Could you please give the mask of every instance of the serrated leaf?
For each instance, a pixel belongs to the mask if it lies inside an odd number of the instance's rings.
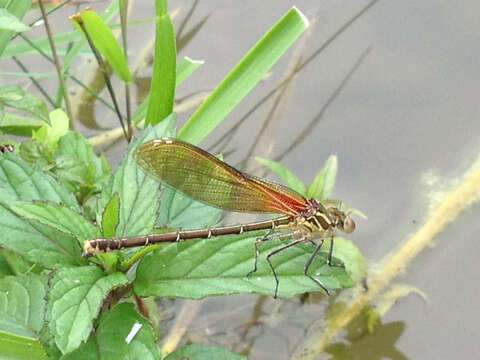
[[[6,332],[0,331],[0,353],[3,359],[20,360],[51,360],[45,353],[42,345],[38,340]]]
[[[333,190],[338,167],[338,160],[336,155],[331,155],[327,160],[324,165],[322,169],[318,172],[316,176],[308,188],[307,193],[307,198],[314,198],[318,200],[321,200],[329,198]]]
[[[0,155],[0,181],[1,185],[0,193],[3,193],[1,199],[22,200],[30,201],[33,200],[48,200],[59,204],[62,203],[72,209],[79,209],[76,199],[71,193],[69,193],[63,185],[59,184],[50,176],[43,171],[30,165],[17,155],[10,153],[5,153]]]
[[[87,339],[92,328],[92,321],[97,317],[104,299],[110,291],[120,286],[127,284],[128,280],[123,273],[114,273],[107,276],[102,272],[100,268],[93,266],[85,266],[87,267],[64,268],[57,271],[51,281],[51,287],[48,297],[48,307],[50,323],[50,328],[54,336],[56,344],[63,354],[71,352],[77,348],[81,343]]]
[[[155,335],[148,321],[136,311],[133,304],[129,303],[123,303],[118,305],[113,309],[105,313],[100,317],[98,326],[96,330],[96,337],[98,349],[101,358],[107,360],[128,359],[159,359],[160,357],[155,341]]]
[[[292,172],[287,168],[280,163],[266,159],[261,158],[256,156],[256,160],[262,164],[262,165],[266,166],[276,173],[280,178],[283,184],[298,192],[300,194],[305,196],[307,191],[306,192],[306,187],[304,183]]]
[[[27,93],[19,87],[14,85],[8,85],[4,86],[0,86],[0,104],[20,110],[24,111],[31,114],[48,123],[51,122],[50,121],[46,105],[43,101],[36,97],[32,95]]]
[[[78,244],[71,244],[77,240],[67,235],[59,233],[56,229],[31,221],[30,223],[11,211],[4,201],[0,200],[0,226],[2,229],[0,236],[0,245],[23,256],[30,261],[41,264],[48,268],[61,265],[78,264],[79,262],[80,249],[78,249]],[[77,251],[73,250],[77,246]]]
[[[81,344],[76,350],[61,357],[61,360],[79,360],[77,359],[86,360],[100,360],[99,356],[97,356],[97,348],[94,336],[90,336],[86,342]]]
[[[167,356],[164,360],[181,360],[185,359],[206,360],[214,359],[231,360],[247,360],[247,357],[236,353],[231,352],[224,348],[217,346],[207,346],[200,344],[192,344],[190,345],[182,346]]]
[[[51,243],[56,251],[51,254],[48,257],[44,256],[37,256],[34,262],[39,263],[48,268],[57,267],[64,265],[86,265],[87,260],[82,255],[83,250],[77,237],[71,234],[63,232],[59,229],[35,220],[29,220],[28,224],[40,234],[44,236],[47,241]]]
[[[49,202],[16,202],[11,205],[12,210],[24,218],[35,220],[65,233],[73,235],[81,241],[100,236],[99,229],[93,225],[81,215],[64,206]]]
[[[174,136],[172,125],[176,117],[172,114],[169,118],[155,126],[145,129],[139,138],[131,144],[121,164],[115,174],[109,185],[104,187],[100,198],[98,202],[97,223],[102,224],[102,219],[103,209],[111,197],[114,192],[118,192],[120,201],[119,223],[116,230],[116,236],[121,236],[136,235],[151,232],[154,226],[159,206],[160,185],[157,180],[141,171],[138,166],[134,157],[134,151],[139,144],[152,139],[164,136]]]
[[[69,119],[66,113],[61,109],[56,109],[49,113],[50,124],[44,124],[42,128],[37,131],[33,133],[32,138],[46,143],[51,149],[55,149],[60,138],[66,134],[69,130]]]
[[[35,339],[42,326],[45,307],[45,297],[46,293],[45,284],[45,279],[39,275],[30,273],[26,275],[9,276],[0,280],[0,330]]]
[[[118,305],[113,309],[103,314],[98,322],[99,324],[94,334],[91,335],[86,343],[82,344],[78,349],[62,358],[64,360],[90,359],[94,360],[101,359],[111,359],[115,360],[120,359],[159,359],[158,349],[155,343],[155,337],[152,329],[148,321],[139,314],[130,303],[123,303]],[[134,334],[133,338],[127,343],[127,338],[130,333]],[[135,332],[136,328],[140,331]]]
[[[35,163],[35,167],[43,169],[49,167],[53,160],[53,153],[51,149],[44,143],[33,139],[30,139],[23,142],[19,145],[19,153],[22,158],[33,166],[33,163]]]
[[[118,193],[114,193],[110,200],[105,207],[104,212],[102,218],[102,233],[104,237],[111,237],[115,236],[115,231],[119,221],[119,205],[120,207]]]
[[[80,133],[71,131],[61,137],[54,155],[56,166],[54,169],[55,174],[67,183],[71,190],[83,198],[87,197],[92,194],[98,192],[107,180],[106,173],[109,173],[108,163],[100,157],[96,156],[91,145],[88,142]]]
[[[237,293],[253,293],[274,295],[275,287],[274,277],[265,259],[266,255],[271,251],[279,248],[287,243],[276,240],[266,241],[259,245],[258,270],[247,279],[246,275],[253,269],[254,259],[253,242],[265,233],[250,233],[241,235],[225,236],[209,239],[188,241],[167,245],[144,257],[137,267],[137,276],[134,288],[136,293],[143,296],[159,296],[199,298],[211,295],[221,295]],[[291,296],[310,291],[321,291],[318,285],[303,274],[303,269],[315,247],[310,243],[304,243],[275,254],[271,259],[279,280],[279,296]],[[331,267],[326,264],[327,248],[323,248],[311,265],[309,273],[318,279],[330,290],[354,285],[343,267]],[[341,259],[335,259],[333,263],[339,263]]]
[[[8,12],[8,10],[4,8],[0,8],[0,29],[3,30],[10,30],[16,32],[21,32],[26,31],[30,29],[31,28],[24,24],[14,15]]]
[[[203,204],[203,203],[193,200],[192,198],[173,188],[165,186],[162,193],[161,198],[158,218],[155,226],[167,228],[178,228],[189,229],[202,228],[214,225],[219,221],[222,211],[221,209]]]

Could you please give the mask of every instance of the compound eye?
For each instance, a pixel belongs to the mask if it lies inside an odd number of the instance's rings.
[[[346,233],[352,233],[355,229],[355,223],[353,219],[351,217],[347,215],[344,221],[343,226],[343,231]]]

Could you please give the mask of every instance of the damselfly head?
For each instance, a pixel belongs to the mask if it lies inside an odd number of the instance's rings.
[[[341,230],[346,233],[352,233],[355,229],[355,223],[350,214],[350,212],[345,213],[345,212],[335,207],[329,207],[328,209],[330,213],[330,216],[334,221],[335,226]]]

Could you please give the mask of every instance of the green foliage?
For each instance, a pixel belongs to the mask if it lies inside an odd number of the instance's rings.
[[[173,188],[162,185],[141,171],[133,155],[138,145],[154,138],[175,136],[173,106],[176,87],[202,63],[185,58],[176,66],[175,36],[165,0],[157,0],[155,60],[151,91],[147,98],[137,109],[132,119],[138,126],[145,117],[148,125],[129,146],[119,166],[113,171],[103,155],[98,156],[84,135],[69,129],[70,119],[60,107],[63,95],[59,94],[51,109],[41,100],[16,86],[8,85],[0,87],[0,132],[29,137],[12,153],[0,153],[0,325],[0,354],[17,359],[42,359],[46,358],[83,359],[160,358],[154,331],[149,323],[132,304],[131,295],[135,295],[140,309],[141,296],[162,296],[192,298],[239,293],[274,294],[275,280],[264,256],[286,244],[291,238],[267,240],[259,245],[258,270],[247,278],[254,265],[253,242],[266,232],[251,233],[105,253],[88,258],[82,256],[84,241],[100,237],[120,237],[166,231],[171,228],[189,229],[216,226],[223,211],[194,200]],[[258,82],[308,25],[298,9],[292,9],[273,26],[222,81],[181,130],[180,136],[196,144],[213,130]],[[350,241],[335,236],[334,263],[345,262],[346,268],[326,266],[329,239],[310,267],[310,274],[332,290],[351,286],[363,276],[365,269],[363,256]],[[114,1],[100,16],[92,10],[83,11],[77,17],[97,48],[124,82],[132,80],[125,54],[107,24],[118,13],[119,2]],[[303,269],[313,250],[312,243],[303,243],[271,257],[280,282],[279,296],[292,296],[310,291],[320,291],[318,285],[303,274]],[[336,158],[331,157],[309,187],[302,182],[289,170],[274,161],[258,160],[278,174],[283,183],[297,191],[323,200],[329,197],[333,189],[337,167]],[[8,9],[0,9],[0,55],[15,31],[27,30],[20,22],[31,1],[10,1]],[[246,357],[219,348],[190,345],[181,348],[169,355],[168,359],[190,357],[198,359],[242,359]],[[52,36],[57,44],[73,41],[67,50],[61,70],[66,76],[73,57],[84,51],[86,41],[74,31]],[[4,56],[18,55],[33,49],[47,58],[50,50],[46,37],[31,41],[25,40],[9,46]]]
[[[106,276],[99,267],[85,266],[86,267],[63,268],[55,272],[50,284],[50,290],[48,296],[48,314],[50,330],[55,339],[55,343],[62,353],[68,353],[78,348],[81,342],[88,338],[93,327],[92,321],[97,317],[104,300],[110,291],[123,285],[127,284],[128,280],[124,274],[118,272]]]
[[[269,252],[282,246],[284,242],[272,240],[262,243],[259,247],[258,270],[249,277],[245,276],[253,269],[254,257],[253,241],[264,235],[264,232],[230,236],[224,236],[215,238],[168,245],[160,248],[140,261],[134,286],[135,292],[143,296],[161,296],[195,298],[201,298],[207,296],[240,293],[252,293],[272,295],[275,289],[274,277],[265,259]],[[271,259],[279,280],[279,296],[291,296],[310,291],[319,291],[319,286],[303,274],[303,269],[314,248],[311,243],[300,245],[274,255]],[[331,267],[326,264],[327,253],[321,253],[314,261],[309,272],[320,280],[327,288],[336,289],[352,286],[352,281],[343,267]],[[339,263],[340,259],[334,259],[334,263]]]
[[[338,164],[337,156],[332,155],[326,160],[325,164],[321,170],[317,174],[312,182],[308,187],[306,197],[312,197],[318,199],[328,199],[333,191],[336,176],[337,172]]]
[[[87,36],[89,37],[99,52],[104,55],[107,61],[124,82],[130,82],[132,78],[127,64],[125,54],[117,42],[111,30],[98,14],[94,10],[87,8],[86,10],[79,13],[72,17],[73,24],[81,31],[85,31]]]
[[[19,21],[23,18],[27,11],[31,7],[32,1],[30,0],[19,0],[15,1],[6,1],[8,3],[0,5],[4,12],[7,11],[11,15],[15,17]],[[15,33],[12,29],[8,30],[0,30],[0,56],[4,50]]]
[[[176,47],[172,21],[169,16],[167,7],[166,0],[156,0],[156,16],[155,56],[154,59],[153,72],[150,95],[155,101],[149,101],[146,119],[146,124],[156,124],[171,114],[173,110],[176,81]]]
[[[224,78],[216,88],[190,118],[179,132],[179,138],[190,143],[197,144],[217,126],[264,76],[280,57],[303,32],[308,26],[306,19],[296,8],[292,8],[275,24],[265,34]]]
[[[45,103],[38,98],[26,92],[18,86],[7,85],[0,87],[0,119],[3,118],[4,107],[8,107],[24,111],[48,123],[50,123],[48,112]]]
[[[0,9],[0,30],[10,30],[16,32],[20,32],[29,30],[30,28],[21,22],[14,14],[10,13],[7,9],[1,8]]]
[[[159,352],[155,342],[155,336],[152,328],[148,321],[138,313],[133,304],[127,303],[117,304],[113,309],[102,314],[98,321],[98,325],[94,334],[92,333],[87,343],[83,345],[76,351],[65,359],[76,359],[83,358],[90,353],[92,345],[95,344],[101,359],[109,359],[113,360],[127,358],[139,358],[147,360],[150,359],[159,359]]]
[[[4,133],[13,135],[22,136],[31,136],[33,132],[40,129],[44,125],[41,121],[27,117],[16,114],[10,113],[4,113],[3,117],[0,121],[0,131]]]

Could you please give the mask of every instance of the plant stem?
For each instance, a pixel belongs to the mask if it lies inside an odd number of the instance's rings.
[[[108,91],[112,100],[113,105],[118,118],[120,123],[123,130],[124,135],[128,142],[130,141],[120,109],[116,98],[115,93],[108,74],[107,64],[103,60],[101,55],[96,48],[85,27],[82,21],[77,21],[77,23],[81,28],[94,55],[104,76],[105,83]]]
[[[120,7],[120,13],[121,29],[122,41],[123,49],[127,63],[128,65],[128,59],[127,28],[128,30],[127,23],[127,16],[128,0],[121,0]],[[128,141],[130,141],[132,135],[131,112],[130,90],[130,86],[128,82],[125,82],[125,95],[126,111],[127,129]]]
[[[98,100],[112,111],[115,112],[115,109],[105,100],[101,97],[94,91],[81,81],[75,76],[71,74],[68,71],[64,73],[70,78],[77,84],[83,88]],[[49,62],[54,63],[53,59],[27,37],[23,33],[19,33],[19,36],[26,42]]]
[[[41,85],[33,76],[29,76],[29,78],[37,89],[38,89],[50,104],[53,107],[55,107],[55,104],[54,100],[50,97],[48,93]],[[16,56],[12,56],[12,59],[17,65],[24,73],[29,73],[29,71],[26,67]]]
[[[68,93],[65,85],[64,76],[62,72],[62,68],[60,62],[56,49],[48,19],[48,16],[46,12],[44,7],[43,0],[39,0],[38,3],[41,11],[50,45],[53,57],[59,80],[62,89],[65,102],[66,111],[68,116],[70,120],[70,128],[73,129],[74,127],[74,120],[72,114]]]

